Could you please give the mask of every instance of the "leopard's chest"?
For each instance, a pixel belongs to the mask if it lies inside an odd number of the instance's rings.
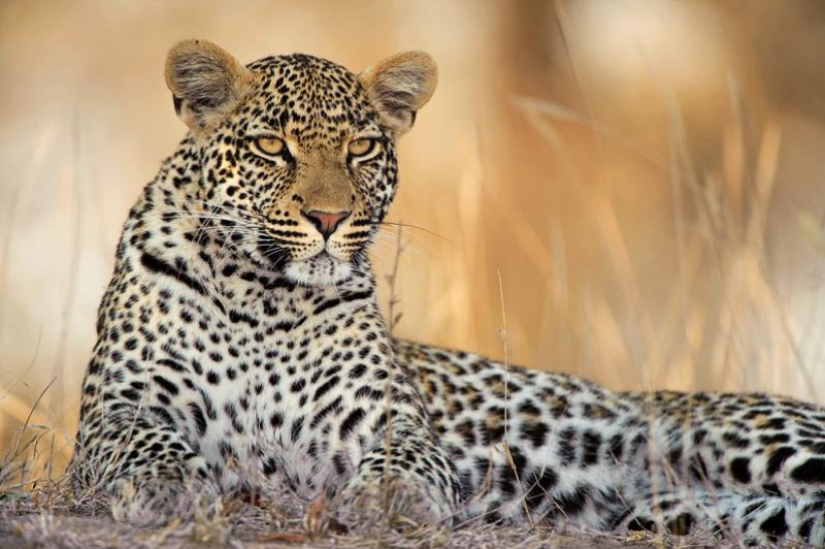
[[[369,440],[365,433],[369,421],[374,422],[374,404],[365,395],[363,387],[383,382],[384,376],[373,374],[381,367],[376,342],[357,341],[358,336],[343,325],[338,326],[319,318],[285,315],[269,318],[246,316],[233,324],[201,322],[201,329],[193,335],[187,350],[190,383],[194,388],[187,397],[176,401],[180,412],[201,418],[189,423],[189,437],[209,463],[224,488],[229,489],[242,485],[261,487],[286,485],[308,497],[350,475]],[[353,436],[341,438],[341,426],[356,411],[358,421]]]

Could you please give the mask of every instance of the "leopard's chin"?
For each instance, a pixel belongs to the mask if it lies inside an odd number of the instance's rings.
[[[353,265],[349,262],[335,258],[325,251],[314,256],[303,260],[288,262],[283,270],[285,276],[294,283],[305,286],[329,286],[341,283],[350,278],[353,273]]]

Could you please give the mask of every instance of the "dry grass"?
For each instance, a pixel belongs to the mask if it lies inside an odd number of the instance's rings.
[[[0,498],[0,547],[71,548],[122,547],[179,549],[192,547],[275,548],[287,547],[338,548],[375,548],[422,549],[456,547],[489,548],[581,549],[597,546],[607,549],[623,547],[734,547],[734,544],[722,544],[712,536],[698,535],[687,538],[666,538],[645,534],[623,537],[560,526],[555,529],[539,526],[501,526],[472,521],[455,529],[438,528],[401,521],[391,525],[380,520],[348,529],[328,520],[324,508],[307,504],[287,492],[264,502],[251,503],[226,497],[211,511],[190,522],[172,521],[165,527],[137,527],[113,521],[98,497],[73,493],[68,482],[55,481],[33,492]]]
[[[274,519],[257,509],[230,508],[212,526],[182,525],[166,531],[135,531],[123,525],[83,521],[101,510],[61,488],[40,500],[28,489],[57,482],[71,452],[77,417],[80,381],[93,340],[94,311],[107,280],[120,225],[135,194],[182,134],[160,77],[167,45],[189,35],[209,37],[248,60],[270,51],[308,50],[358,67],[402,48],[426,48],[441,62],[441,87],[402,150],[403,184],[393,216],[405,225],[406,253],[399,267],[394,229],[379,239],[375,253],[379,272],[392,274],[383,291],[393,329],[401,336],[484,352],[513,363],[586,375],[614,389],[770,390],[822,402],[822,302],[825,194],[822,190],[823,114],[814,107],[825,91],[814,77],[820,63],[803,55],[815,38],[806,22],[822,10],[812,1],[781,12],[767,4],[747,12],[701,4],[664,8],[638,0],[621,13],[593,2],[523,2],[519,8],[465,1],[429,11],[417,3],[332,5],[318,11],[296,5],[226,7],[214,2],[194,15],[190,4],[132,8],[88,2],[57,10],[47,2],[9,1],[0,6],[0,61],[4,70],[0,139],[0,453],[0,541],[15,528],[30,545],[113,546],[249,545],[272,531],[303,536],[304,508]],[[474,526],[454,533],[422,533],[381,540],[397,547],[474,546],[561,546],[573,542],[532,529],[492,529]],[[368,546],[364,539],[327,537],[292,539],[298,544]],[[626,27],[634,29],[633,44],[623,49],[609,40]],[[775,79],[785,62],[793,62],[796,73]],[[316,29],[346,29],[353,41]],[[272,36],[272,20],[292,22]],[[675,68],[683,65],[692,78],[685,81]]]

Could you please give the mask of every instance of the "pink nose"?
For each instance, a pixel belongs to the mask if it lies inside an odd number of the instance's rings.
[[[306,212],[302,211],[302,214],[315,226],[325,239],[328,239],[335,231],[340,223],[349,216],[351,212],[347,211],[343,212],[327,212],[316,210]]]

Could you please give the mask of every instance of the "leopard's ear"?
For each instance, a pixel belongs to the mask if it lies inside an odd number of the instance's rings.
[[[221,48],[209,41],[192,39],[179,42],[172,47],[167,57],[165,72],[167,86],[172,91],[176,114],[195,132],[214,126],[218,123],[240,103],[252,87],[253,73]]]
[[[363,71],[358,78],[367,92],[369,99],[379,112],[385,125],[397,136],[407,132],[413,125],[417,111],[429,101],[435,89],[437,81],[437,66],[430,54],[420,51],[411,51],[394,55]]]

